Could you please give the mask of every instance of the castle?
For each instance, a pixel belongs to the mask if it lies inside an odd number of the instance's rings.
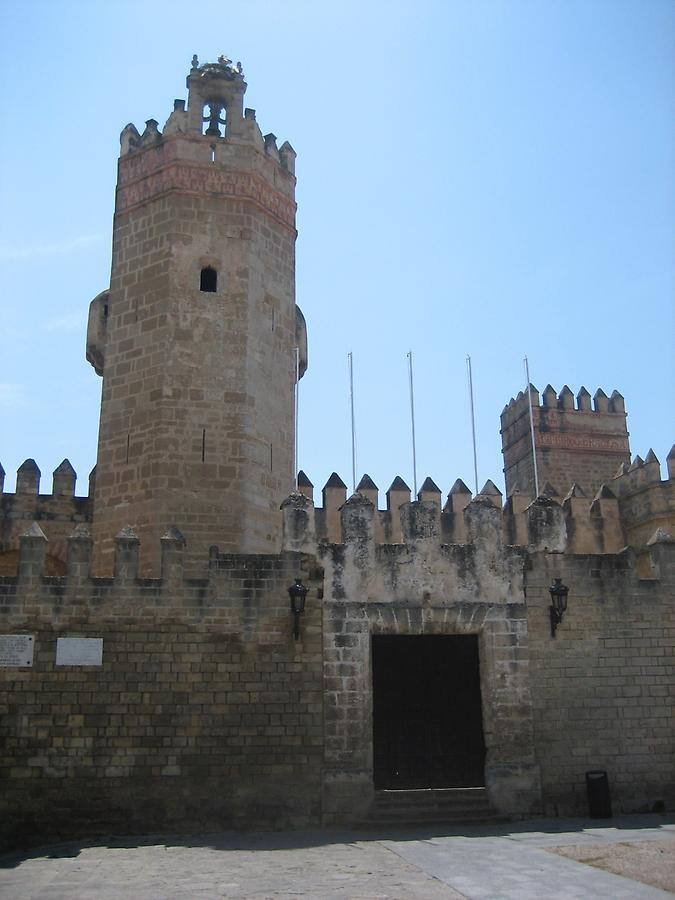
[[[307,367],[307,326],[295,302],[295,152],[259,128],[254,110],[242,108],[246,86],[241,66],[225,58],[201,66],[195,56],[187,79],[188,103],[178,99],[163,128],[150,118],[143,132],[128,124],[121,135],[110,286],[90,303],[86,356],[103,380],[97,463],[85,498],[74,496],[75,473],[66,459],[54,473],[51,495],[39,493],[41,471],[32,459],[18,469],[15,494],[3,493],[0,540],[2,841],[7,845],[43,837],[117,832],[384,823],[586,812],[586,771],[607,771],[615,811],[660,810],[675,804],[672,653],[675,642],[675,452],[670,452],[665,482],[654,452],[631,460],[622,395],[531,388],[508,403],[501,418],[507,500],[490,480],[476,497],[458,478],[446,498],[429,477],[415,498],[400,476],[393,480],[381,510],[377,487],[366,474],[351,497],[337,473],[324,485],[320,507],[305,473],[295,473],[294,389]]]

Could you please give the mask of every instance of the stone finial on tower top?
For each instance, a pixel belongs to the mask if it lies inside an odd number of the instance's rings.
[[[403,492],[405,491],[410,492],[410,488],[406,483],[400,476],[396,476],[389,487],[388,492],[395,491],[399,491]]]
[[[574,396],[568,385],[564,385],[560,392],[558,399],[558,406],[563,409],[574,409]]]
[[[613,412],[620,413],[625,413],[625,404],[624,397],[615,389],[610,396],[610,407]]]
[[[488,479],[485,483],[478,496],[479,497],[489,499],[492,504],[497,507],[501,507],[502,503],[502,493],[491,479]]]
[[[594,402],[594,407],[596,412],[609,412],[609,399],[604,391],[599,387],[593,398]]]
[[[552,408],[556,407],[557,403],[557,394],[555,390],[549,382],[545,388],[543,392],[543,404],[545,407]]]
[[[121,132],[120,137],[120,152],[122,156],[136,149],[140,146],[141,136],[136,127],[133,123],[128,123]]]
[[[346,491],[347,486],[336,472],[333,472],[324,486],[324,490],[330,488],[345,489]]]
[[[378,495],[378,487],[373,480],[368,474],[364,474],[363,476],[356,486],[356,493],[365,496],[372,502],[375,509],[377,509],[379,500]]]
[[[426,477],[418,493],[417,498],[420,501],[430,502],[436,505],[440,508],[441,504],[442,493],[440,488],[436,484],[431,477]]]
[[[462,493],[471,495],[471,491],[462,479],[458,478],[454,483],[449,493],[454,494]]]
[[[200,65],[196,54],[192,60],[192,65],[186,81],[189,93],[188,100],[188,131],[202,133],[212,138],[224,136],[220,126],[226,125],[226,136],[240,132],[243,120],[243,99],[246,88],[241,63],[234,64],[228,57],[221,55],[215,63],[205,63]],[[209,122],[208,128],[203,132],[203,122]]]
[[[449,492],[445,508],[446,512],[460,513],[470,503],[472,496],[472,492],[461,478],[457,478]]]
[[[306,474],[303,470],[299,470],[297,474],[297,491],[308,499],[313,502],[313,484]]]
[[[306,474],[303,470],[298,470],[297,481],[298,488],[306,487],[307,488],[313,488],[313,484]]]
[[[223,54],[219,55],[216,62],[200,64],[197,54],[194,54],[191,61],[191,67],[190,74],[199,73],[201,77],[223,77],[233,81],[236,78],[243,78],[243,69],[240,60],[235,64],[231,59]]]
[[[502,494],[495,484],[491,479],[488,479],[481,490],[480,495],[484,496],[488,495],[493,496],[502,496]]]
[[[39,491],[39,487],[41,472],[34,459],[28,457],[17,470],[16,483],[16,493],[37,494]]]
[[[373,480],[368,474],[364,474],[356,487],[356,491],[362,493],[366,491],[377,491],[378,489],[377,485],[375,484]]]
[[[577,408],[582,411],[591,411],[591,396],[589,391],[582,385],[577,395]]]
[[[392,542],[397,542],[401,541],[403,536],[401,526],[401,521],[398,513],[403,504],[410,502],[410,488],[400,476],[396,476],[390,486],[386,493],[387,510],[392,514],[391,519],[392,534],[391,538]]]
[[[66,458],[61,463],[53,472],[53,480],[52,493],[55,495],[73,496],[75,491],[76,473],[69,460]]]

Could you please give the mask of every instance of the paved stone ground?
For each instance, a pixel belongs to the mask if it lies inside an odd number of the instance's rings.
[[[320,900],[455,900],[461,898],[503,900],[572,900],[655,900],[675,895],[632,879],[643,875],[639,862],[629,878],[575,861],[565,855],[602,855],[629,858],[635,848],[657,848],[675,839],[675,821],[656,816],[616,817],[610,824],[581,820],[541,820],[499,827],[379,832],[316,831],[256,834],[225,834],[194,837],[150,837],[143,839],[112,839],[105,843],[68,843],[0,857],[0,897],[4,900],[123,900],[163,900],[227,898],[316,898]]]

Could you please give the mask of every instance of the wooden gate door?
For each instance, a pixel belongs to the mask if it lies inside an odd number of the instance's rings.
[[[374,742],[374,772],[376,789],[411,789],[484,786],[485,749],[482,722],[478,643],[476,635],[425,636],[372,636]]]

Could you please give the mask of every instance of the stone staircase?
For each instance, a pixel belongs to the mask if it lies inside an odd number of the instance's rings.
[[[492,823],[504,820],[490,805],[485,787],[469,788],[418,789],[410,790],[376,790],[375,799],[367,823],[369,827],[396,827],[419,826],[442,824],[469,824]]]

